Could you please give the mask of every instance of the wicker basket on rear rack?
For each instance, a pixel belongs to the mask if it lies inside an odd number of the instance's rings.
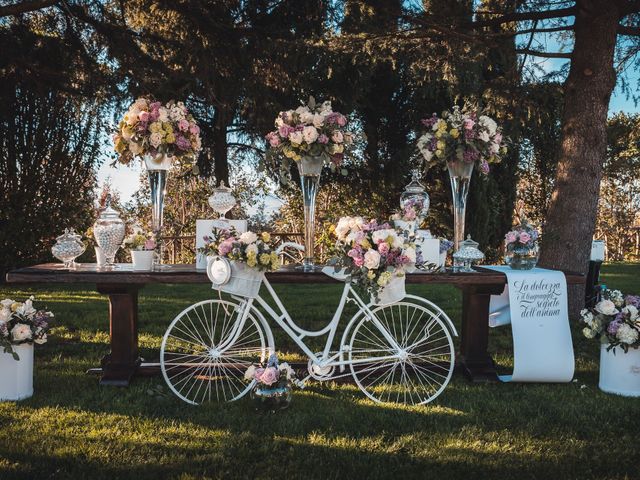
[[[254,268],[248,267],[245,262],[230,261],[226,258],[217,256],[209,256],[207,259],[207,274],[212,283],[212,288],[229,294],[247,298],[257,298],[264,277],[264,273]]]

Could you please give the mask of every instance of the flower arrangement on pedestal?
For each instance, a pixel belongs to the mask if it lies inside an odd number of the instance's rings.
[[[300,175],[303,198],[305,229],[305,256],[303,267],[304,271],[314,271],[315,224],[315,203],[323,167],[328,166],[335,171],[342,165],[345,151],[353,142],[353,135],[346,129],[347,117],[332,110],[331,102],[327,101],[317,104],[312,96],[307,105],[303,105],[294,110],[280,112],[275,121],[276,129],[266,136],[269,146],[268,157],[272,158],[276,157],[280,163],[280,176],[284,183],[289,182],[291,162],[296,163]]]
[[[474,166],[477,164],[482,174],[489,174],[491,163],[498,163],[507,150],[501,130],[493,119],[485,115],[479,115],[478,112],[464,110],[455,105],[452,110],[443,112],[440,118],[435,113],[430,117],[422,120],[422,124],[428,129],[417,141],[417,148],[424,158],[428,166],[439,163],[448,169],[452,189],[454,208],[454,242],[456,251],[464,237],[464,226],[467,194]]]
[[[128,109],[113,136],[114,149],[118,155],[118,161],[123,164],[128,165],[136,158],[142,158],[149,157],[152,165],[156,164],[160,165],[165,158],[170,158],[182,162],[188,161],[191,166],[201,148],[200,129],[183,102],[176,102],[172,100],[164,104],[151,98],[139,97]]]
[[[245,373],[244,378],[249,382],[256,382],[251,392],[251,396],[259,409],[270,410],[282,409],[288,407],[291,401],[291,396],[292,384],[298,384],[294,370],[286,363],[280,363],[276,354],[272,353],[265,364],[253,365],[249,366]]]
[[[337,257],[331,261],[337,271],[342,269],[345,274],[350,276],[352,283],[366,290],[379,303],[389,303],[400,300],[404,295],[404,278],[405,272],[414,268],[416,264],[422,262],[416,252],[415,244],[401,231],[397,230],[386,223],[379,224],[376,220],[366,221],[361,217],[342,217],[338,222],[335,228]],[[397,285],[396,293],[390,298],[384,298],[383,293],[391,284]],[[387,292],[395,289],[391,288]]]
[[[4,353],[10,354],[18,361],[20,356],[14,351],[14,346],[26,344],[44,344],[47,340],[47,333],[49,329],[49,323],[54,317],[52,312],[41,310],[36,310],[33,304],[34,297],[32,296],[24,302],[19,302],[9,299],[0,300],[0,344],[3,348]]]
[[[602,294],[602,299],[591,309],[582,309],[581,314],[581,319],[586,325],[583,329],[584,336],[588,338],[597,338],[607,345],[607,351],[620,347],[625,353],[631,348],[640,348],[640,296],[630,295],[625,296],[618,290],[605,290]]]

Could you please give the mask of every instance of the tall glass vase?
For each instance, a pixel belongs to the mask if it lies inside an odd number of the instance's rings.
[[[460,244],[464,239],[466,207],[470,181],[475,163],[456,160],[447,164],[450,179],[453,198],[454,228],[454,247],[456,252],[460,248]]]
[[[163,243],[161,238],[163,223],[163,218],[164,200],[166,192],[166,183],[169,169],[172,162],[172,157],[159,154],[154,157],[148,155],[144,157],[145,166],[147,170],[150,188],[151,198],[152,230],[156,238],[158,249],[158,264],[162,264],[163,254]]]
[[[296,163],[299,169],[303,199],[305,252],[302,270],[306,272],[314,271],[315,221],[315,208],[316,198],[320,183],[321,174],[324,162],[322,157],[310,156],[306,156]]]

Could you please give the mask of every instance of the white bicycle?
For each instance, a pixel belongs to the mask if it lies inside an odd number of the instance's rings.
[[[160,357],[162,373],[170,389],[185,402],[199,404],[209,401],[234,401],[248,393],[254,385],[243,378],[247,368],[258,360],[264,361],[275,348],[273,334],[265,317],[268,317],[285,331],[308,357],[308,375],[302,382],[311,379],[325,381],[351,375],[364,394],[375,402],[394,402],[412,405],[425,404],[435,399],[447,386],[453,373],[455,357],[452,335],[458,335],[449,317],[435,304],[418,296],[406,295],[401,301],[385,305],[378,305],[363,300],[346,280],[335,315],[325,327],[317,331],[307,331],[296,324],[263,274],[254,271],[247,276],[251,269],[217,258],[209,261],[207,272],[215,288],[232,294],[231,300],[210,299],[189,306],[172,321],[163,338]],[[353,302],[358,310],[349,320],[336,350],[332,348],[347,301]],[[316,337],[326,335],[325,347],[318,353],[312,351],[304,341],[304,337]],[[272,300],[272,306],[258,292],[262,284]]]

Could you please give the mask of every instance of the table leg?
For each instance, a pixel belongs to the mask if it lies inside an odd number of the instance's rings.
[[[462,325],[460,335],[460,351],[457,357],[456,368],[471,380],[475,382],[498,382],[494,361],[488,352],[489,312],[490,296],[502,293],[505,285],[466,285],[461,287],[463,294],[462,317]]]
[[[141,361],[138,352],[138,291],[143,285],[97,284],[98,293],[109,295],[110,346],[112,351],[102,359],[101,364],[102,368],[100,384],[114,386],[128,386],[131,379],[137,371]]]

